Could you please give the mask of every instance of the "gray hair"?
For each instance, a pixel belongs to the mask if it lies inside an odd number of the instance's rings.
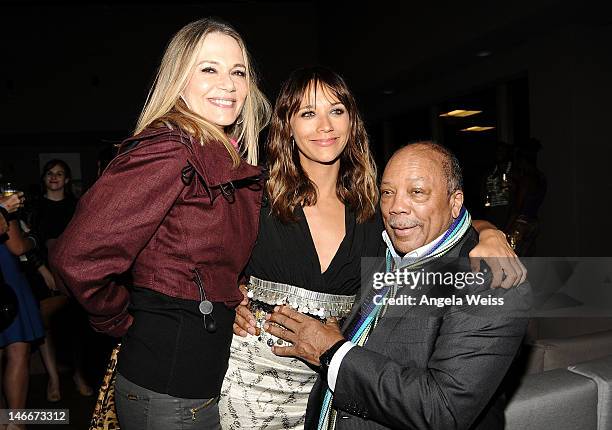
[[[429,140],[422,141],[411,142],[403,146],[400,150],[410,147],[417,146],[421,146],[437,153],[442,157],[442,169],[447,182],[448,194],[450,195],[458,190],[463,190],[463,178],[462,169],[456,155],[447,148],[439,144]]]

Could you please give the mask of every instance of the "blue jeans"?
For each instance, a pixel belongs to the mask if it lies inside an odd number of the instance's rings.
[[[120,428],[124,430],[196,430],[221,429],[220,424],[218,402],[219,398],[205,399],[185,399],[155,392],[142,387],[133,383],[117,373],[115,385],[115,399]]]

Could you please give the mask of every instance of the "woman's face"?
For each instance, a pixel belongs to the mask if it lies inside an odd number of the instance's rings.
[[[337,161],[347,143],[350,130],[350,119],[346,108],[333,94],[328,88],[319,86],[316,90],[315,98],[315,88],[311,87],[304,95],[299,109],[292,117],[290,121],[291,132],[299,151],[302,164],[309,161],[322,164],[332,164]]]
[[[206,36],[199,51],[195,67],[187,86],[181,95],[189,108],[222,130],[235,122],[243,107],[247,94],[248,88],[246,76],[246,67],[242,51],[237,41],[233,37],[216,32]]]
[[[44,183],[47,191],[58,191],[63,190],[66,185],[69,181],[69,179],[66,175],[64,168],[60,165],[54,165],[51,169],[47,171],[44,177]]]

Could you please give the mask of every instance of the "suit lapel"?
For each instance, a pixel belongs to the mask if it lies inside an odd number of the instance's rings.
[[[398,298],[404,295],[415,297],[415,305],[406,304],[392,305],[387,306],[385,314],[380,318],[378,323],[372,332],[373,336],[371,334],[365,346],[372,350],[376,350],[386,342],[386,335],[392,332],[402,318],[406,318],[416,305],[417,307],[421,296],[426,295],[435,285],[424,285],[421,281],[414,290],[409,287],[404,287],[399,290],[396,296]],[[443,257],[445,262],[457,259],[462,253],[462,249],[466,242],[472,235],[469,231],[462,240],[458,243]],[[438,271],[442,271],[447,264],[434,261],[425,267],[425,273],[432,270]]]
[[[403,296],[412,296],[416,298],[415,305],[410,305],[406,300],[406,304],[400,304],[388,305],[384,314],[380,319],[378,323],[371,333],[366,344],[367,348],[373,350],[379,350],[379,347],[385,344],[387,337],[395,328],[403,318],[407,318],[408,315],[418,304],[420,297],[428,292],[433,286],[419,284],[415,289],[411,290],[407,287],[400,288],[395,298],[399,298]]]
[[[371,288],[373,288],[372,285],[373,274],[376,272],[384,272],[386,269],[386,265],[384,257],[382,261],[375,264],[370,268],[366,269],[362,275],[362,280],[368,279],[368,288],[361,288],[349,315],[344,322],[341,328],[343,334],[347,334],[347,329],[353,324],[354,320],[358,317],[361,306],[364,299],[368,294]]]

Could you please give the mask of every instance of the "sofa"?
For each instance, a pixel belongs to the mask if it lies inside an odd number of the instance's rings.
[[[561,288],[556,290],[540,301],[530,321],[524,343],[517,359],[506,380],[508,402],[505,412],[506,430],[612,430],[612,308],[605,304],[585,301],[585,293],[571,294]]]

